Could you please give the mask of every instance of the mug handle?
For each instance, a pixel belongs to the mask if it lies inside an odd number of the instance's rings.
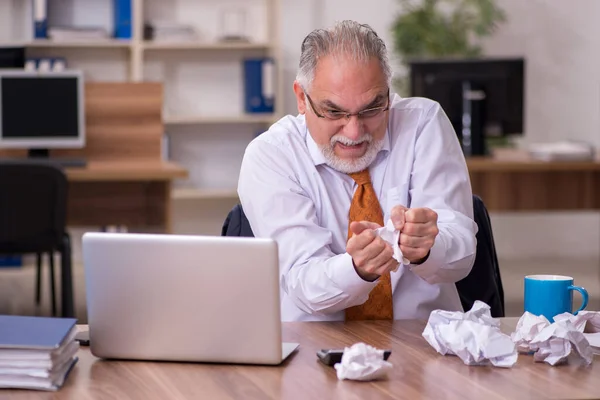
[[[573,315],[577,315],[580,311],[584,310],[588,303],[588,293],[586,289],[582,287],[572,285],[567,287],[568,290],[575,290],[579,292],[582,296],[583,300],[583,302],[581,306],[578,310],[573,313]]]

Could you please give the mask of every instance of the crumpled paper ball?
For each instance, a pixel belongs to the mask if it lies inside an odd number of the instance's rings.
[[[384,350],[380,350],[372,346],[360,342],[345,348],[342,357],[341,362],[333,365],[337,372],[337,376],[339,380],[349,379],[348,380],[368,381],[380,379],[386,377],[388,372],[394,366],[389,362],[384,359]]]
[[[594,312],[582,312],[576,316],[568,313],[564,313],[556,316],[552,324],[543,316],[537,316],[526,311],[519,320],[515,331],[511,336],[521,352],[534,353],[534,361],[539,362],[545,362],[552,366],[561,364],[567,361],[568,357],[571,353],[582,358],[585,364],[591,364],[593,360],[593,350],[585,336],[584,331],[585,326],[588,321],[596,325],[600,324],[600,313]]]
[[[518,352],[511,338],[500,330],[500,322],[491,316],[490,307],[482,301],[476,301],[471,310],[465,313],[440,310],[433,310],[422,335],[437,352],[443,355],[456,355],[467,365],[486,365],[491,364],[497,367],[511,368],[517,362]]]

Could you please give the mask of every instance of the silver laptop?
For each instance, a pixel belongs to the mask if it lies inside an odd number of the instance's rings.
[[[268,239],[233,237],[116,233],[93,233],[83,235],[83,254],[91,353],[100,358],[278,365],[298,347],[297,343],[282,343],[279,286],[278,249],[275,241]]]

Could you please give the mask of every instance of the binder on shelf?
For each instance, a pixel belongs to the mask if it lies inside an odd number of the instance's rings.
[[[43,39],[47,38],[47,17],[48,13],[47,2],[49,0],[33,0],[33,9],[34,31],[34,39]]]
[[[114,37],[121,39],[132,39],[132,0],[114,0],[114,20],[115,30]]]
[[[252,58],[244,60],[244,93],[245,111],[248,113],[273,113],[275,101],[275,75],[274,60],[271,58]]]

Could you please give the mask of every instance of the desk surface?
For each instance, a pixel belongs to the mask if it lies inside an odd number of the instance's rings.
[[[0,397],[12,399],[186,399],[193,398],[222,399],[252,398],[311,399],[442,398],[461,399],[578,398],[600,398],[600,360],[587,367],[574,363],[554,368],[544,363],[534,363],[532,356],[520,355],[517,365],[510,369],[465,366],[458,357],[438,355],[421,336],[425,323],[421,321],[394,321],[396,322],[308,323],[283,323],[283,340],[301,343],[299,350],[280,366],[250,366],[184,363],[103,361],[92,356],[87,348],[82,348],[79,361],[62,389],[56,393],[25,391],[0,391]],[[361,340],[379,348],[392,348],[390,360],[394,367],[388,380],[371,382],[338,381],[334,368],[321,365],[315,354],[319,348],[341,348]],[[511,321],[505,331],[510,331],[516,322]]]
[[[187,170],[175,164],[161,161],[90,161],[86,167],[78,168],[64,168],[69,181],[109,181],[113,182],[122,181],[169,181],[178,178],[183,178],[187,177]]]

